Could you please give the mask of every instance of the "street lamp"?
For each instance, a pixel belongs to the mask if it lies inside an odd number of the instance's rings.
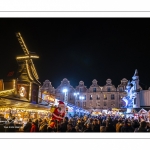
[[[80,94],[77,92],[74,93],[75,99],[75,106],[77,106],[77,96]],[[74,112],[75,114],[76,109]]]
[[[75,98],[75,106],[76,104],[77,96],[80,94],[75,92],[74,94]]]
[[[79,97],[79,99],[81,100],[82,106],[82,110],[83,108],[83,101],[84,97],[82,96]],[[81,109],[80,110],[81,112]]]
[[[64,103],[66,107],[66,109],[67,109],[68,97],[68,90],[67,89],[63,89],[64,97]],[[67,115],[67,110],[66,111],[66,117]]]

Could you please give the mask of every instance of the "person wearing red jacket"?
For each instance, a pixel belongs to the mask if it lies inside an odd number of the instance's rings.
[[[30,132],[38,132],[38,128],[36,122],[35,124],[35,120],[34,122],[33,120]]]

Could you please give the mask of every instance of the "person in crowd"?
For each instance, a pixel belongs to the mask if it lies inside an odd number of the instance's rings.
[[[48,124],[46,119],[43,119],[43,120],[40,125],[39,130],[41,132],[47,132],[47,130]]]
[[[123,119],[118,119],[118,123],[116,125],[116,132],[121,132],[121,129],[123,125],[122,120]]]
[[[150,132],[150,123],[148,122],[146,122],[147,125],[146,126],[147,132]]]
[[[38,121],[38,128],[40,128],[40,127],[43,122],[41,118],[39,118]]]
[[[116,130],[115,129],[111,118],[108,118],[106,121],[106,132],[116,132]]]
[[[133,120],[131,121],[131,125],[134,129],[134,131],[135,133],[138,129],[140,125],[140,124],[136,118],[135,120]]]
[[[98,120],[96,119],[94,119],[93,124],[93,129],[92,127],[93,132],[100,132],[100,127],[98,123]]]
[[[30,132],[39,132],[38,125],[37,124],[37,120],[36,119],[32,121],[32,124]]]
[[[77,125],[79,129],[79,130],[83,131],[83,125],[80,118],[77,120]]]
[[[140,124],[140,126],[137,131],[138,132],[147,132],[147,125],[146,121],[142,121]]]
[[[67,131],[65,132],[76,132],[76,131],[72,124],[67,124]]]
[[[65,117],[61,125],[60,126],[60,131],[62,132],[66,132],[67,130],[68,118],[69,117]]]
[[[83,132],[78,128],[80,127],[76,126],[75,127],[76,132]]]
[[[122,127],[121,132],[134,132],[134,128],[131,126],[131,122],[128,121],[128,119],[126,119],[123,126]]]
[[[101,123],[100,118],[99,120],[98,118],[98,123],[100,129]]]
[[[86,130],[85,128],[84,132],[93,132],[93,131],[90,124],[88,122],[86,125]]]
[[[24,132],[30,132],[32,125],[32,120],[30,119],[29,118],[26,124],[23,129]]]
[[[100,132],[106,132],[106,127],[104,126],[100,126]]]
[[[49,124],[47,128],[47,132],[55,132],[55,124],[54,120],[49,121]],[[60,132],[61,132],[61,131],[60,130]]]
[[[104,118],[102,121],[102,126],[106,126],[106,120]]]

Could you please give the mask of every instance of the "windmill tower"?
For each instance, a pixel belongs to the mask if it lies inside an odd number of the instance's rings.
[[[22,99],[25,99],[29,101],[30,102],[34,103],[38,103],[38,95],[39,87],[41,84],[38,80],[39,78],[33,62],[33,59],[36,59],[40,57],[38,56],[37,56],[35,52],[30,52],[27,47],[20,33],[16,33],[16,36],[24,53],[24,55],[16,57],[17,63],[18,63],[17,80],[17,91],[19,95]]]

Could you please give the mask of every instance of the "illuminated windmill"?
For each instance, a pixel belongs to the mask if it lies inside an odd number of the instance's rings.
[[[24,52],[24,54],[25,55],[16,57],[17,61],[19,66],[17,74],[18,79],[17,80],[17,90],[18,92],[22,92],[21,89],[26,89],[26,97],[25,94],[19,95],[23,97],[21,98],[25,98],[27,99],[31,102],[34,101],[34,103],[38,103],[38,93],[39,87],[41,84],[38,80],[39,78],[36,70],[32,59],[40,58],[34,52],[30,52],[27,47],[20,33],[18,33],[20,32],[16,33],[17,38]],[[23,87],[25,88],[22,88]]]

